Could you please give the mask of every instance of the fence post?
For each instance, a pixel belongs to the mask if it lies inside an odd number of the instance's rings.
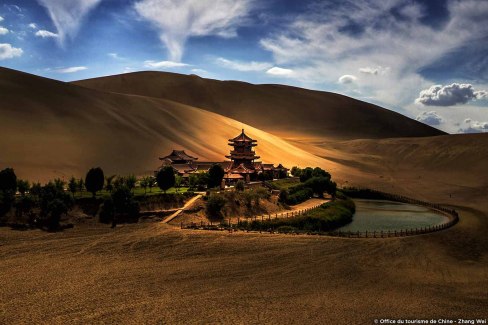
[[[368,237],[368,231],[366,229],[365,233],[367,239]]]

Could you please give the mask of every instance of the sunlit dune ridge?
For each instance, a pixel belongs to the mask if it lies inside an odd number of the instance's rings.
[[[78,81],[75,84],[95,89],[121,93],[142,95],[151,97],[168,99],[192,106],[205,109],[246,123],[268,132],[282,136],[298,135],[348,139],[407,137],[419,137],[446,134],[441,131],[392,111],[348,97],[330,92],[316,91],[281,85],[257,85],[235,81],[221,81],[201,78],[197,76],[162,72],[138,72]]]
[[[82,176],[91,166],[101,166],[109,174],[139,174],[150,173],[159,166],[158,157],[166,154],[172,149],[183,149],[202,160],[223,161],[230,150],[227,140],[239,134],[242,128],[252,137],[258,140],[257,152],[263,162],[282,163],[287,166],[300,165],[325,165],[325,160],[304,151],[275,136],[235,120],[214,113],[166,100],[133,95],[107,93],[34,76],[6,69],[0,69],[2,132],[0,139],[0,165],[14,167],[20,176],[35,181],[59,177]]]

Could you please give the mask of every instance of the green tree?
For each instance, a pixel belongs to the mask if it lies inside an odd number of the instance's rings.
[[[81,177],[78,181],[78,189],[80,193],[81,194],[82,194],[85,188],[85,184],[83,179]]]
[[[140,181],[140,188],[141,186],[144,190],[144,194],[146,195],[147,191],[147,189],[149,185],[147,177],[143,177]]]
[[[300,177],[301,171],[300,167],[294,166],[292,167],[290,172],[292,176],[296,177]]]
[[[26,180],[18,179],[17,182],[17,188],[22,197],[23,196],[24,196],[26,192],[28,192],[30,188],[30,185],[28,181]]]
[[[279,202],[287,204],[289,200],[289,195],[288,190],[284,189],[282,189],[279,194]]]
[[[59,229],[59,225],[62,214],[66,214],[73,205],[74,203],[73,198],[67,193],[62,190],[59,185],[52,182],[50,182],[42,187],[39,199],[40,211],[39,226],[47,228],[49,230],[55,230]]]
[[[301,170],[300,175],[300,182],[305,182],[309,179],[312,178],[313,170],[311,167],[306,167],[305,169]]]
[[[42,187],[40,183],[38,182],[34,183],[33,183],[30,189],[30,193],[32,196],[36,196],[39,197],[41,193]]]
[[[13,169],[11,168],[7,168],[1,171],[0,172],[0,191],[7,192],[12,192],[15,194],[17,190],[17,178]]]
[[[208,184],[207,184],[209,188],[220,187],[223,177],[225,173],[221,165],[217,164],[213,164],[215,165],[212,165],[208,172]]]
[[[237,182],[235,186],[235,190],[241,192],[243,192],[245,188],[245,184],[244,181],[240,180],[238,181]]]
[[[96,196],[96,192],[97,192],[103,189],[104,181],[104,175],[103,170],[99,167],[95,168],[93,168],[89,170],[86,176],[85,181],[85,186],[87,190],[88,191],[92,193],[94,199]]]
[[[72,177],[71,177],[68,183],[68,190],[72,193],[73,199],[76,193],[78,189],[78,184],[76,178]]]
[[[317,168],[314,168],[312,173],[312,177],[324,177],[330,179],[331,177],[331,175],[327,172],[319,167],[315,167]]]
[[[154,187],[155,183],[155,178],[152,176],[148,176],[147,179],[147,184],[149,188],[149,191],[152,192],[152,188]]]
[[[128,175],[130,176],[125,177],[125,185],[132,191],[135,187],[137,182],[137,178],[133,175]]]
[[[175,175],[175,185],[176,191],[180,191],[179,190],[181,186],[183,181],[183,177],[182,177],[179,175]]]
[[[137,221],[139,214],[139,203],[134,200],[134,196],[130,189],[126,186],[123,186],[116,189],[112,194],[111,198],[113,202],[113,221],[112,226],[115,227],[117,221],[128,221],[130,222]]]
[[[114,187],[113,182],[113,181],[116,176],[117,175],[112,175],[108,177],[106,177],[105,184],[105,190],[111,193],[112,192]]]
[[[59,191],[64,191],[64,187],[66,183],[65,181],[59,178],[55,178],[57,179],[54,179],[54,184]]]
[[[313,191],[313,193],[319,196],[319,197],[323,197],[323,193],[327,188],[328,184],[331,180],[324,177],[312,177],[305,182],[305,186],[309,188]]]
[[[8,213],[11,209],[12,206],[14,202],[15,197],[13,193],[10,191],[0,191],[0,218],[3,219]]]
[[[3,219],[10,211],[15,199],[15,195],[17,188],[17,178],[13,169],[11,168],[6,168],[0,172],[0,217]]]
[[[21,220],[24,215],[29,213],[34,207],[34,203],[35,203],[32,197],[28,195],[24,195],[16,202],[15,206],[16,210],[16,217]]]
[[[164,191],[165,194],[168,189],[169,189],[175,185],[175,176],[174,172],[173,167],[169,166],[166,166],[159,170],[156,177],[156,181],[160,189]]]

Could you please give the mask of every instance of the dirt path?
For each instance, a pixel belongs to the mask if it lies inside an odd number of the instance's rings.
[[[181,208],[180,208],[172,214],[166,218],[161,222],[166,223],[168,223],[175,218],[183,211],[189,207],[196,201],[203,196],[200,193],[185,203],[185,205]]]

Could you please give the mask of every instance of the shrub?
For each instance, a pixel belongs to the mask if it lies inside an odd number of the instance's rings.
[[[134,197],[130,189],[126,186],[123,186],[116,189],[112,194],[111,198],[113,202],[113,216],[115,220],[127,221],[132,222],[137,221],[139,216],[139,203],[133,199]],[[109,207],[106,207],[107,213],[111,211],[108,211]]]
[[[298,232],[298,229],[294,227],[290,226],[281,226],[276,229],[278,233],[293,233]]]
[[[112,198],[111,197],[109,198],[104,200],[103,204],[102,204],[99,216],[99,220],[101,223],[105,223],[107,224],[112,222],[114,217],[115,212],[114,205]]]
[[[59,183],[57,184],[50,182],[42,187],[39,195],[40,215],[38,221],[38,225],[41,227],[45,227],[51,231],[59,229],[61,216],[68,213],[74,203],[73,198],[69,194],[64,192],[64,190],[60,189]]]
[[[28,190],[29,192],[30,186],[30,185],[28,181],[26,180],[18,179],[17,182],[17,188],[20,194],[23,196],[25,195]]]
[[[283,203],[288,204],[289,200],[289,195],[288,190],[284,189],[282,189],[279,194],[279,202]]]
[[[217,194],[211,194],[206,203],[205,211],[208,218],[213,219],[222,219],[223,217],[221,211],[224,206],[225,206],[226,202],[225,198]]]
[[[289,195],[288,200],[288,204],[293,205],[303,202],[307,200],[313,196],[313,191],[309,188],[304,188],[294,193]]]
[[[0,218],[1,218],[5,217],[10,210],[14,201],[14,196],[12,192],[8,191],[0,191]]]
[[[240,180],[238,181],[237,182],[235,186],[235,190],[238,191],[243,192],[245,189],[245,185],[244,181]]]

